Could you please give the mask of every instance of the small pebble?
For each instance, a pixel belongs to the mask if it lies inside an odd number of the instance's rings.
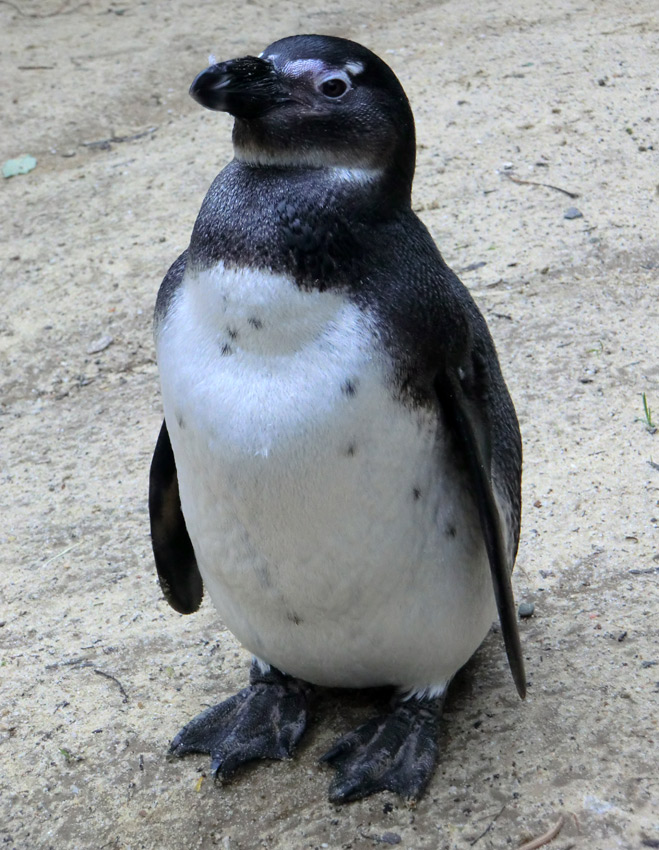
[[[583,217],[582,212],[575,207],[571,207],[566,209],[564,213],[564,219],[570,220],[579,218]]]
[[[90,344],[87,349],[87,353],[90,354],[98,353],[108,348],[114,341],[113,336],[103,336]]]
[[[534,603],[528,602],[524,602],[519,605],[518,612],[520,618],[528,618],[533,616],[535,607]]]
[[[387,844],[392,845],[396,845],[402,842],[401,836],[396,833],[392,832],[385,832],[381,837],[381,842]]]
[[[647,669],[657,665],[659,662],[652,660],[646,660],[641,662],[641,666],[643,669]]]

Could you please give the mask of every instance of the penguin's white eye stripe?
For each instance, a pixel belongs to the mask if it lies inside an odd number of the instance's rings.
[[[302,59],[300,60],[293,60],[285,63],[281,71],[287,76],[294,77],[300,77],[308,74],[313,75],[321,73],[327,69],[327,65],[319,59]]]
[[[307,76],[317,76],[321,74],[326,74],[321,83],[330,76],[343,78],[348,87],[352,87],[352,77],[362,73],[366,68],[361,62],[348,62],[342,68],[329,66],[323,61],[319,59],[296,59],[284,63],[281,72],[285,75],[293,78]],[[275,60],[275,56],[265,57],[270,61]]]
[[[365,70],[365,66],[359,62],[347,62],[344,67],[347,72],[352,76],[356,76],[360,74]]]

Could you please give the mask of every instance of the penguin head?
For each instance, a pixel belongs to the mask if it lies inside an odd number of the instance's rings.
[[[389,66],[367,48],[346,39],[316,35],[299,35],[278,40],[270,45],[257,57],[249,56],[212,65],[197,76],[190,87],[190,95],[205,108],[227,112],[235,117],[233,139],[236,158],[252,165],[268,166],[355,169],[386,180],[389,190],[409,201],[415,164],[415,129],[410,105],[401,84]]]

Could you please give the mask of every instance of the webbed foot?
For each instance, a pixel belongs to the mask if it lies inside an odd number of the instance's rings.
[[[398,700],[390,714],[376,717],[344,736],[320,760],[329,764],[338,771],[330,786],[329,796],[332,803],[350,802],[384,790],[393,791],[408,799],[418,799],[425,789],[434,771],[438,754],[438,729],[445,698],[441,697]]]
[[[179,757],[194,752],[210,753],[211,771],[223,779],[229,779],[241,765],[254,759],[283,759],[290,758],[306,727],[311,686],[300,680],[292,678],[271,667],[264,673],[254,660],[250,672],[250,685],[225,701],[199,714],[178,733],[170,745],[170,753]]]

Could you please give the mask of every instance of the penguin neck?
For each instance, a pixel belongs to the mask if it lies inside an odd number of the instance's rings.
[[[271,185],[279,181],[286,186],[294,185],[323,186],[337,211],[344,201],[353,213],[359,208],[376,212],[378,218],[386,218],[400,209],[409,209],[411,205],[411,185],[397,169],[358,160],[345,162],[323,151],[311,150],[294,157],[289,154],[234,146],[234,159],[231,165],[251,182],[252,179],[265,180]]]
[[[380,167],[366,159],[352,158],[348,162],[345,157],[337,156],[328,150],[317,148],[312,148],[302,151],[277,150],[242,142],[234,135],[234,160],[246,166],[257,168],[275,168],[296,171],[300,170],[313,172],[326,171],[349,172],[361,175],[367,180],[377,179],[383,171]]]
[[[225,266],[260,268],[279,274],[288,274],[303,288],[325,289],[348,286],[361,277],[357,267],[371,239],[370,230],[406,212],[388,193],[387,172],[371,173],[335,165],[316,166],[296,164],[251,163],[235,158],[216,178],[203,203],[192,234],[188,258],[189,266],[206,270],[221,261]]]

